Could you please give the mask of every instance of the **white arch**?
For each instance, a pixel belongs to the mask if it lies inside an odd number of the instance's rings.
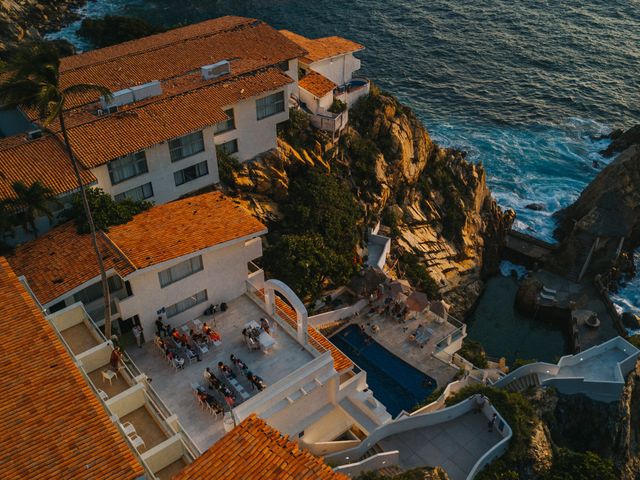
[[[270,279],[264,282],[265,300],[266,309],[272,316],[276,314],[275,292],[278,292],[287,299],[289,303],[294,309],[296,313],[297,327],[297,339],[302,345],[306,345],[307,341],[308,315],[306,308],[302,302],[289,286],[280,280]]]

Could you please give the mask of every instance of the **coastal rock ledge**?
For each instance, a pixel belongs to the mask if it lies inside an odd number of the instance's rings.
[[[484,276],[498,272],[501,247],[515,217],[513,210],[503,212],[491,195],[486,183],[486,173],[482,164],[468,161],[464,152],[442,148],[435,144],[413,112],[396,99],[373,88],[370,96],[361,100],[350,112],[350,124],[336,143],[318,138],[306,145],[293,147],[291,143],[280,139],[278,150],[246,164],[234,171],[233,186],[257,216],[267,221],[278,221],[278,202],[286,198],[290,172],[302,167],[318,166],[349,184],[364,213],[363,225],[372,225],[381,220],[383,233],[392,237],[392,257],[388,264],[394,275],[403,276],[409,263],[417,261],[424,267],[432,279],[428,293],[440,295],[453,306],[452,314],[462,317],[469,311],[482,291]]]

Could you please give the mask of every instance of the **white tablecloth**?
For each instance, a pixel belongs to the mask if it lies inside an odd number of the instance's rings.
[[[269,350],[276,342],[274,338],[269,334],[262,330],[256,321],[252,320],[245,325],[245,328],[257,328],[261,332],[258,338],[260,345],[262,350],[265,351]]]

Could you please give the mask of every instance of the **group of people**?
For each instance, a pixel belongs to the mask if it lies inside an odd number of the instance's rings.
[[[223,408],[216,400],[214,396],[205,391],[205,389],[201,387],[198,387],[197,392],[197,396],[200,401],[207,404],[214,410],[216,414],[223,412]]]
[[[211,370],[208,366],[203,373],[204,380],[209,384],[209,388],[217,390],[224,398],[226,403],[228,404],[230,408],[234,408],[236,401],[236,397],[235,395],[228,386],[221,382]]]
[[[185,365],[185,359],[195,359],[198,361],[202,361],[201,355],[196,345],[190,342],[189,338],[182,338],[179,334],[174,336],[172,331],[171,337],[173,340],[173,346],[168,338],[164,338],[157,337],[156,341],[158,345],[164,353],[166,358],[178,369],[183,369]]]

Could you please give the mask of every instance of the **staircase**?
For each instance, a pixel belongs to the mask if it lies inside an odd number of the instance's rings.
[[[392,465],[387,467],[376,470],[379,473],[386,476],[394,476],[403,472],[397,465]],[[360,461],[364,460],[369,457],[385,452],[379,444],[374,444],[360,459]]]
[[[530,387],[540,385],[539,376],[535,373],[531,373],[518,378],[507,384],[504,388],[509,391],[514,392],[520,392]]]

